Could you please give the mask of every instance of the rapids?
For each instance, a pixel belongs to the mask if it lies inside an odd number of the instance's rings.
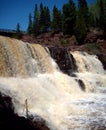
[[[31,44],[23,42],[18,40],[0,36],[0,91],[11,97],[15,108],[15,112],[19,115],[26,116],[26,112],[25,103],[26,99],[28,103],[28,115],[38,115],[45,119],[48,126],[51,130],[100,130],[98,129],[106,130],[106,73],[101,63],[96,56],[88,54],[84,52],[70,52],[73,56],[78,69],[79,70],[73,73],[77,76],[72,77],[65,74],[60,71],[58,66],[53,59],[50,54],[49,49],[45,48],[40,45],[36,44]],[[85,86],[85,90],[82,90],[80,84],[79,86],[78,80],[81,80]]]

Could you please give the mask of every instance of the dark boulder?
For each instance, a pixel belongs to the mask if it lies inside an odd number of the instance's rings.
[[[100,60],[103,66],[104,70],[106,70],[106,55],[104,54],[97,54],[98,59]]]
[[[65,48],[60,47],[62,48],[56,47],[49,47],[50,54],[51,56],[55,61],[59,67],[62,72],[69,75],[72,75],[72,73],[77,71],[76,60],[75,62],[73,55],[69,52],[71,51],[69,51]]]
[[[76,79],[76,80],[78,83],[81,89],[81,90],[85,91],[86,88],[84,82],[80,79]]]
[[[8,96],[4,95],[5,94],[0,93],[0,130],[50,130],[46,125],[45,121],[46,123],[46,121],[42,119],[43,120],[36,120],[36,117],[34,121],[30,119],[23,117],[18,116],[15,112],[14,114],[14,108],[12,103],[12,99]]]

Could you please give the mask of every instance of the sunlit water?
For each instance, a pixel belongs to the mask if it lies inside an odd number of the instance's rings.
[[[28,114],[38,115],[45,119],[47,124],[51,130],[106,130],[106,74],[103,68],[101,63],[96,56],[92,56],[85,53],[77,52],[73,52],[72,54],[75,59],[79,71],[75,73],[77,77],[70,77],[64,74],[57,69],[58,68],[55,62],[45,50],[44,48],[39,45],[30,45],[26,43],[16,40],[12,40],[8,38],[0,37],[0,59],[1,57],[0,66],[0,91],[11,97],[15,108],[15,112],[22,116],[26,116],[26,106],[25,102],[27,98],[28,108]],[[85,85],[85,91],[82,90],[77,81],[77,79],[81,79]]]

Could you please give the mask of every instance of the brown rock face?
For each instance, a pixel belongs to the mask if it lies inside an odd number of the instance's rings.
[[[68,50],[64,48],[50,47],[49,46],[50,53],[52,58],[55,60],[59,67],[62,72],[68,74],[68,75],[72,75],[73,73],[73,72],[77,71],[77,68],[76,63],[73,57]]]

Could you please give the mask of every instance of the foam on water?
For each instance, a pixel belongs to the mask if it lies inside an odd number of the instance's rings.
[[[0,90],[11,97],[14,104],[16,113],[20,115],[26,116],[26,111],[25,102],[26,98],[28,102],[28,108],[29,114],[31,114],[35,115],[35,114],[39,115],[44,118],[47,122],[48,126],[53,130],[84,130],[88,130],[92,128],[93,127],[104,127],[106,128],[106,98],[105,93],[100,93],[100,91],[96,93],[92,93],[90,92],[88,93],[82,92],[77,83],[73,78],[71,79],[65,75],[60,73],[56,73],[58,74],[41,74],[33,78],[21,79],[23,78],[0,78]],[[106,88],[102,87],[101,88],[106,92]]]
[[[51,130],[98,130],[100,129],[105,130],[106,128],[106,74],[103,68],[101,63],[96,56],[92,55],[88,55],[87,53],[77,52],[71,52],[76,62],[78,68],[78,72],[75,73],[76,77],[72,77],[62,73],[58,68],[57,64],[54,61],[43,47],[39,45],[34,45],[26,43],[13,39],[2,37],[0,37],[0,92],[1,92],[11,97],[15,108],[15,112],[22,116],[26,116],[26,99],[28,104],[28,114],[38,115],[45,119],[47,124]],[[80,79],[85,85],[85,89],[83,92],[77,81]]]

